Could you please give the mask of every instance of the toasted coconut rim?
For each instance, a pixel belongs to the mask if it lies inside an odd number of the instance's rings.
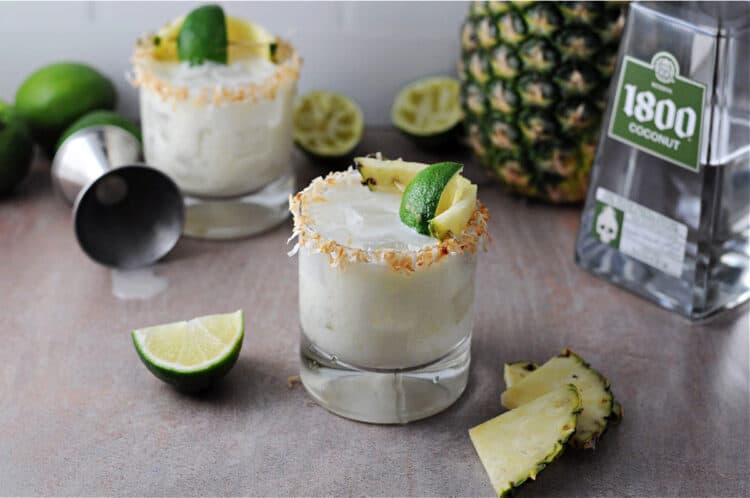
[[[327,255],[331,267],[345,268],[350,263],[379,263],[388,265],[395,272],[411,273],[430,266],[452,255],[477,252],[478,249],[486,250],[491,238],[487,230],[487,223],[490,218],[486,207],[478,201],[476,208],[463,232],[458,237],[449,237],[441,241],[435,240],[435,244],[424,248],[411,250],[377,249],[364,249],[347,246],[326,238],[316,231],[314,221],[305,214],[306,206],[316,202],[325,202],[323,195],[326,189],[354,174],[359,175],[352,167],[345,171],[333,172],[324,177],[319,177],[313,180],[310,185],[290,198],[289,203],[294,223],[292,235],[288,242],[298,239],[295,246],[288,254],[293,257],[302,247],[312,252]]]
[[[179,101],[190,101],[197,105],[212,105],[217,106],[229,103],[256,102],[262,99],[273,100],[281,87],[288,82],[298,80],[302,61],[300,56],[288,42],[278,39],[277,54],[279,61],[273,74],[261,82],[229,86],[225,85],[219,85],[197,89],[171,83],[157,76],[150,67],[150,63],[155,62],[152,56],[152,47],[138,45],[132,58],[133,68],[133,74],[129,76],[129,81],[132,86],[138,88],[144,88],[158,93],[164,100]]]

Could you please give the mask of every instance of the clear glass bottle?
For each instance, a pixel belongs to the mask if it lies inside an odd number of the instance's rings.
[[[576,247],[576,261],[585,268],[660,305],[697,320],[742,303],[750,297],[750,95],[750,3],[708,3],[633,3],[627,22],[595,162]]]

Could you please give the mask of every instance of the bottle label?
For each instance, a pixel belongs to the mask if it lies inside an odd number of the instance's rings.
[[[610,121],[608,133],[610,137],[665,160],[696,172],[700,171],[700,155],[705,88],[702,84],[679,75],[679,64],[673,55],[664,51],[654,54],[650,64],[625,55],[615,95],[615,105]]]
[[[599,186],[596,191],[596,203],[592,228],[592,236],[603,243],[617,249],[624,254],[662,271],[671,276],[679,278],[682,272],[688,231],[687,226],[605,189]]]

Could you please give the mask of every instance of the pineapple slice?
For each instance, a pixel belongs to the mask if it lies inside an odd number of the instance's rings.
[[[459,235],[466,227],[476,208],[477,187],[459,173],[453,176],[443,189],[434,216],[429,222],[429,231],[430,235],[440,240],[450,236]],[[407,186],[419,173],[430,165],[416,162],[407,162],[400,159],[392,160],[383,159],[381,154],[377,153],[366,157],[358,157],[354,159],[356,165],[362,177],[362,184],[367,186],[372,191],[392,193],[403,193]]]
[[[500,497],[508,496],[511,491],[529,479],[535,479],[537,475],[546,465],[554,460],[563,452],[565,444],[574,432],[581,403],[580,395],[577,388],[571,384],[552,391],[518,408],[502,414],[469,430],[470,438],[489,477],[494,488]]]
[[[465,196],[465,191],[471,188],[472,184],[468,179],[462,176],[459,171],[459,174],[455,175],[446,186],[442,194],[435,214],[438,215],[446,211]],[[476,190],[476,185],[474,185],[474,189]]]
[[[505,364],[503,373],[505,385],[507,389],[516,384],[529,374],[538,368],[538,365],[534,363],[525,361],[517,361],[519,362],[507,363]]]
[[[477,186],[468,182],[468,185],[463,186],[460,193],[460,199],[456,201],[447,209],[441,213],[437,211],[438,214],[429,222],[429,230],[431,235],[440,240],[453,236],[457,236],[461,234],[468,224],[477,206]],[[443,198],[440,199],[442,204]]]
[[[392,160],[384,160],[379,153],[372,157],[358,157],[354,159],[356,165],[362,177],[362,184],[367,186],[370,190],[382,192],[395,193],[402,193],[411,180],[422,170],[426,168],[429,164],[414,162],[407,162],[400,159]]]
[[[607,424],[613,417],[613,396],[609,389],[609,384],[605,377],[592,368],[573,352],[566,349],[562,354],[553,358],[502,393],[501,402],[504,407],[511,409],[521,406],[551,391],[571,383],[577,387],[581,394],[583,410],[578,420],[576,432],[569,442],[572,446],[580,448],[593,448],[597,440],[607,428]]]
[[[508,389],[537,369],[539,365],[531,362],[523,361],[517,361],[519,362],[507,363],[504,366],[504,381],[507,389]],[[612,412],[609,419],[612,422],[617,423],[621,421],[623,416],[623,409],[621,403],[614,399],[612,408]]]
[[[353,159],[363,179],[362,183],[374,191],[394,193],[402,193],[413,178],[422,170],[429,166],[429,164],[403,161],[402,159],[386,160],[378,153],[373,156],[359,157]],[[458,200],[464,189],[472,183],[463,176],[455,175],[453,179],[447,184],[442,196],[436,212],[441,213],[447,209]]]

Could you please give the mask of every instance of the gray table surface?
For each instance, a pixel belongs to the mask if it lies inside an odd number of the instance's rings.
[[[580,210],[533,204],[504,195],[485,178],[471,160],[457,152],[439,157],[467,160],[467,174],[480,184],[480,198],[489,206],[494,244],[480,260],[471,376],[467,391],[455,405],[435,417],[405,426],[374,426],[334,417],[312,402],[300,385],[290,389],[286,378],[298,372],[297,262],[286,255],[290,223],[255,238],[223,243],[183,239],[155,271],[168,279],[168,289],[149,300],[120,300],[112,295],[111,272],[87,259],[78,247],[71,229],[69,208],[51,192],[46,166],[39,163],[17,195],[0,201],[0,495],[287,495],[492,496],[492,489],[467,435],[467,429],[500,413],[502,362],[525,359],[540,362],[570,346],[607,375],[625,411],[624,421],[607,433],[595,451],[569,451],[520,491],[520,496],[749,496],[750,488],[749,314],[746,306],[698,326],[610,285],[577,268],[572,257]],[[238,364],[217,388],[200,396],[183,396],[154,378],[139,361],[128,334],[132,328],[242,308],[246,311],[246,336]],[[361,149],[427,161],[439,158],[414,149],[406,140],[388,129],[368,132]],[[300,184],[323,172],[297,158]]]

